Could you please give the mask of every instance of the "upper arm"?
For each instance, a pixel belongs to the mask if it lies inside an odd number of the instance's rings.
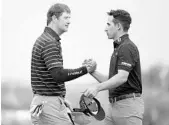
[[[118,70],[124,70],[128,72],[130,72],[133,68],[135,65],[136,61],[135,61],[137,57],[136,58],[137,53],[135,53],[134,47],[131,46],[133,45],[127,44],[125,45],[124,45],[119,49],[118,60]]]
[[[42,51],[42,57],[45,62],[46,65],[48,69],[49,70],[53,68],[59,67],[63,67],[63,59],[62,61],[61,51],[59,45],[58,46],[56,42],[47,42],[45,45],[45,46]]]
[[[125,70],[118,70],[118,75],[119,75],[121,80],[124,82],[126,82],[128,78],[129,74],[129,72]]]

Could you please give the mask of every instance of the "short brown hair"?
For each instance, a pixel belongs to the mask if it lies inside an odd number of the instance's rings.
[[[124,10],[118,9],[116,10],[112,10],[109,12],[108,13],[109,16],[113,16],[114,18],[113,22],[116,23],[118,22],[119,24],[120,22],[123,27],[123,31],[128,31],[128,30],[130,27],[130,25],[132,21],[130,14],[126,11]]]
[[[70,9],[67,5],[59,3],[52,5],[48,11],[47,14],[47,25],[51,22],[53,14],[54,16],[55,14],[56,18],[59,18],[62,14],[64,12],[71,13]]]

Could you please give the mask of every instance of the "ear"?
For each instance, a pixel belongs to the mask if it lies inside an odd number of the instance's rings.
[[[52,21],[56,22],[58,20],[54,14],[52,17]]]
[[[117,25],[117,29],[120,30],[122,29],[122,25],[119,23],[115,24]]]

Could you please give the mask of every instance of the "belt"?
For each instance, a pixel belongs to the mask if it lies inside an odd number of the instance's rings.
[[[129,98],[140,97],[142,95],[139,93],[129,93],[131,94],[120,95],[122,96],[115,97],[111,98],[113,97],[109,97],[109,101],[110,103],[114,103],[121,100]]]
[[[58,96],[64,98],[66,96],[59,94],[50,94],[38,93],[34,93],[34,95],[47,96]]]

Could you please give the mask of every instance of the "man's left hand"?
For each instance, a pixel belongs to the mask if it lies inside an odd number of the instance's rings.
[[[93,86],[87,89],[84,93],[84,95],[90,98],[95,98],[93,97],[97,96],[98,92],[99,92],[98,87],[98,85],[94,85],[96,86]]]

